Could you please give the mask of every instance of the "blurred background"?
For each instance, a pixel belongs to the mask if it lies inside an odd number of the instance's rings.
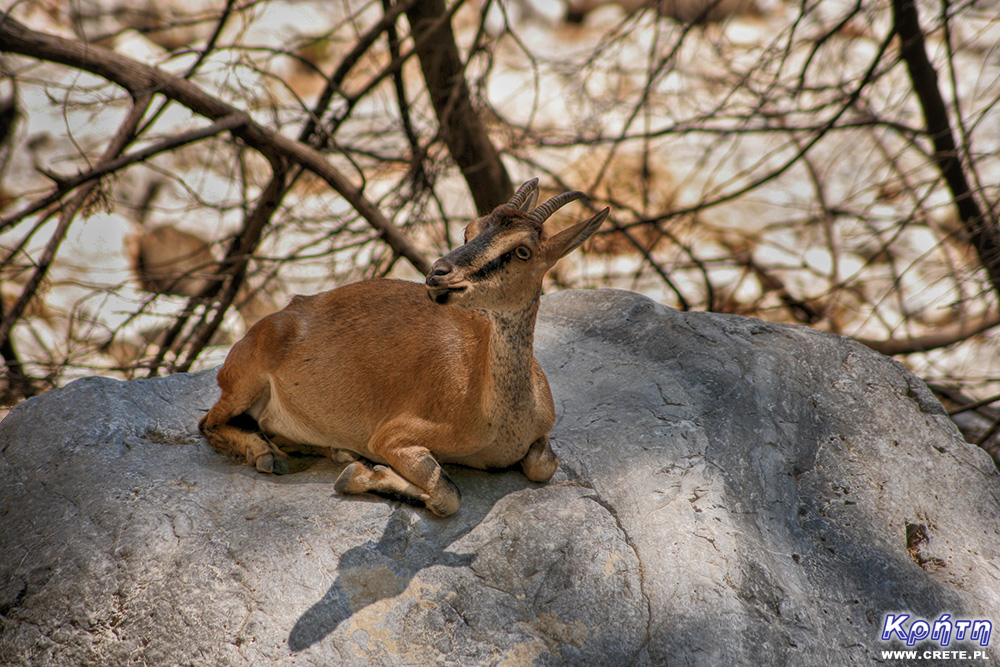
[[[876,0],[421,0],[4,0],[0,26],[0,350],[5,366],[2,400],[5,406],[87,374],[132,378],[214,367],[250,325],[298,293],[313,293],[377,275],[419,280],[430,262],[461,242],[463,225],[507,199],[518,183],[539,176],[544,196],[579,188],[592,199],[559,212],[558,226],[610,205],[612,216],[599,235],[549,273],[545,290],[610,287],[634,290],[674,308],[732,313],[849,335],[907,365],[935,390],[969,440],[996,454],[1000,440],[1000,333],[1000,227],[1000,1]],[[156,67],[143,90],[126,83]]]

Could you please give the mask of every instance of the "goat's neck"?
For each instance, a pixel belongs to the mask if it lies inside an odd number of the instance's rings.
[[[534,331],[540,298],[537,296],[521,310],[493,310],[486,313],[491,323],[489,347],[489,360],[493,407],[501,409],[511,408],[533,397],[534,376],[533,365],[533,343]]]

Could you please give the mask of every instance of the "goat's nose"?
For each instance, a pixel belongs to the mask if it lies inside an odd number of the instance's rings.
[[[434,278],[441,278],[446,276],[452,272],[453,266],[448,262],[442,259],[434,263],[429,277]]]

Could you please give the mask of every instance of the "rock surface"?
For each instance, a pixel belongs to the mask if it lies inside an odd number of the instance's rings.
[[[928,389],[902,366],[845,338],[733,316],[677,312],[625,291],[568,291],[544,298],[535,349],[551,383],[559,417],[552,436],[562,466],[551,484],[534,485],[518,474],[450,469],[465,498],[459,514],[446,520],[385,500],[337,498],[331,489],[340,466],[326,459],[300,459],[301,471],[282,477],[265,476],[214,453],[197,433],[196,421],[217,395],[213,372],[127,382],[92,377],[20,404],[0,426],[0,664],[9,665],[665,665],[868,664],[902,643],[880,641],[883,614],[901,612],[932,621],[943,615],[1000,622],[1000,476],[985,453],[964,442]],[[988,648],[953,641],[948,649],[986,650],[995,664],[1000,658],[995,637]]]

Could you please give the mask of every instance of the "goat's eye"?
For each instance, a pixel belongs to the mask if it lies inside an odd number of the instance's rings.
[[[531,249],[526,246],[522,246],[515,248],[514,252],[516,256],[520,259],[525,261],[530,259],[532,255]]]

